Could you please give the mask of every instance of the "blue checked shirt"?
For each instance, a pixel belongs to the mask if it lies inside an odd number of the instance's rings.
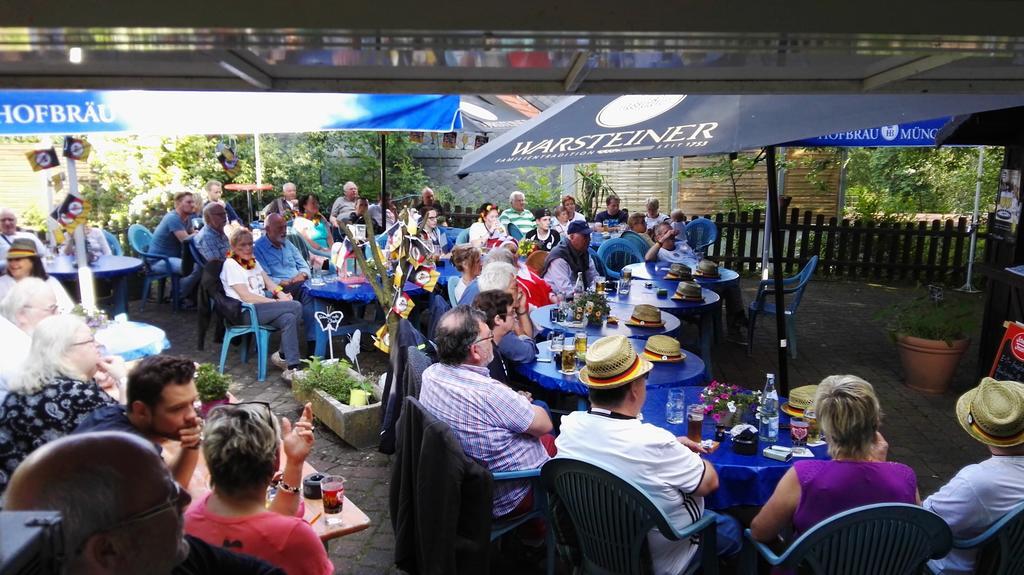
[[[296,247],[288,240],[283,241],[282,247],[275,247],[265,234],[254,245],[254,255],[267,274],[276,282],[292,278],[301,272],[310,277],[310,267]]]
[[[207,261],[214,260],[224,260],[228,251],[230,250],[230,244],[226,234],[214,231],[210,226],[206,226],[193,237],[193,242],[196,246],[199,252]]]
[[[550,458],[538,438],[525,434],[535,414],[529,401],[504,384],[489,377],[487,368],[468,365],[452,366],[438,363],[431,365],[423,373],[419,400],[429,412],[451,427],[467,456],[479,461],[493,472],[538,468]],[[493,517],[500,517],[512,511],[530,491],[527,481],[501,481],[494,485]]]

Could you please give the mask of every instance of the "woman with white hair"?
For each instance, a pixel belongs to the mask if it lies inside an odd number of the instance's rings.
[[[297,498],[301,489],[301,468],[314,442],[311,421],[311,407],[307,404],[303,418],[293,426],[286,417],[279,421],[266,402],[250,402],[220,406],[212,411],[206,423],[202,450],[209,469],[212,491],[194,501],[185,514],[185,533],[217,546],[231,540],[235,551],[262,559],[281,568],[290,575],[326,575],[335,571],[317,534],[301,516],[284,514],[272,510],[281,498]],[[267,492],[280,466],[280,455],[283,451],[286,458],[285,472],[270,510],[267,506]]]
[[[645,221],[647,230],[649,231],[655,228],[660,223],[669,221],[669,216],[666,215],[659,212],[660,206],[660,201],[656,198],[652,197],[647,200],[645,205],[646,211]]]
[[[117,403],[94,380],[102,372],[115,381],[123,381],[127,372],[124,362],[118,358],[102,357],[93,333],[81,318],[71,315],[59,315],[42,320],[35,328],[29,353],[19,376],[9,383],[9,393],[0,406],[0,453],[0,493],[5,489],[11,474],[20,462],[41,445],[70,433],[89,414],[97,408]]]
[[[920,504],[914,470],[903,464],[886,461],[888,445],[879,431],[882,411],[871,384],[854,375],[836,375],[827,377],[819,384],[815,399],[817,422],[827,443],[831,460],[801,460],[794,463],[779,482],[772,496],[752,522],[751,533],[757,541],[774,542],[787,527],[793,527],[794,539],[817,524],[841,512],[861,506],[879,503]]]
[[[0,348],[0,401],[2,401],[7,383],[19,373],[24,362],[29,353],[31,342],[31,335],[39,322],[58,313],[58,307],[53,290],[43,280],[33,277],[28,277],[16,283],[0,303],[0,340],[3,344]]]

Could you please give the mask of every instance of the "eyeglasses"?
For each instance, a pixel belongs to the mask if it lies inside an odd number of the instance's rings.
[[[25,308],[36,309],[36,310],[45,311],[49,312],[52,316],[59,312],[59,307],[57,304],[53,304],[45,307],[31,306],[33,305],[26,305]]]
[[[494,337],[492,333],[486,337],[478,339],[473,342],[474,345],[480,343],[490,340],[493,342]]]
[[[226,404],[218,407],[210,413],[209,419],[213,419],[217,415],[227,413],[233,410],[245,414],[248,418],[248,413],[237,409],[238,407],[248,405],[256,405],[264,407],[266,410],[268,418],[272,421],[275,418],[273,412],[269,403],[264,401],[243,401],[245,402],[232,403]]]
[[[94,344],[96,343],[96,341],[94,337],[87,340],[79,342],[72,343],[71,346],[76,346]]]
[[[82,543],[76,551],[76,555],[81,554],[88,539],[97,534],[116,530],[143,522],[172,509],[181,509],[187,506],[192,500],[191,495],[176,482],[172,481],[174,488],[168,499],[153,507],[131,515],[112,525],[96,530],[83,539]]]

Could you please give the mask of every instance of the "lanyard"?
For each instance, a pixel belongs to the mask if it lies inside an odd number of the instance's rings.
[[[630,416],[608,410],[600,408],[591,407],[587,412],[591,414],[618,420],[627,420],[638,419],[634,416]]]

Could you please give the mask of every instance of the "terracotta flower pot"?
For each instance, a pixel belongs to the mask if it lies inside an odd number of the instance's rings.
[[[940,340],[930,340],[900,334],[897,338],[897,345],[902,365],[906,376],[905,381],[906,385],[919,391],[930,394],[944,394],[949,387],[961,358],[971,343],[969,338],[953,341],[952,345]]]
[[[224,399],[215,400],[207,402],[201,402],[201,405],[199,413],[200,417],[206,418],[211,410],[217,406],[224,405],[230,403],[230,398],[222,398]]]

